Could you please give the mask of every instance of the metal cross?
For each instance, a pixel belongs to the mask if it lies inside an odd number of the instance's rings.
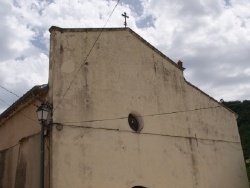
[[[125,18],[125,22],[124,23],[126,29],[127,25],[126,19],[130,17],[128,16],[127,15],[125,11],[124,14],[121,15]]]

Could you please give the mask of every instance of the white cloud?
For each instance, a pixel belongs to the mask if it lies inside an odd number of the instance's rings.
[[[143,36],[149,39],[151,43],[159,47],[167,56],[176,61],[181,58],[186,68],[185,73],[187,79],[209,94],[217,99],[223,98],[225,100],[238,100],[249,99],[248,93],[250,84],[247,80],[250,79],[248,74],[242,74],[245,69],[250,67],[249,61],[250,59],[250,36],[249,1],[231,1],[230,6],[224,1],[198,1],[191,0],[187,1],[153,0],[144,1],[145,7],[148,7],[144,14],[151,15],[156,18],[153,28],[147,28],[143,30]],[[230,93],[227,91],[235,91]]]
[[[48,78],[48,56],[45,56],[47,55],[41,53],[37,56],[34,56],[28,57],[22,60],[12,60],[6,61],[1,63],[1,68],[0,73],[5,76],[0,78],[5,80],[4,81],[5,85],[8,85],[8,88],[13,89],[18,85],[26,84],[27,86],[32,87],[32,86],[47,83]]]
[[[18,95],[21,96],[34,86],[43,84],[48,82],[48,56],[42,53],[19,60],[14,60],[14,59],[2,62],[1,61],[0,78],[0,85]],[[11,104],[16,100],[17,100],[16,96],[0,88],[0,99],[4,100],[6,103]],[[0,100],[0,112],[4,110],[7,106]]]

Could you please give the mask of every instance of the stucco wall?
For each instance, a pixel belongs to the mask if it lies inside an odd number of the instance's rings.
[[[72,186],[77,188],[84,187],[114,187],[128,188],[137,185],[141,185],[152,188],[159,187],[199,187],[203,188],[218,187],[228,187],[232,188],[239,187],[247,187],[245,179],[245,168],[242,162],[241,146],[237,143],[219,142],[196,139],[147,134],[144,133],[138,134],[130,132],[112,130],[79,128],[70,128],[65,126],[61,132],[56,132],[57,140],[56,138],[54,150],[56,157],[54,155],[53,165],[55,173],[53,177],[53,187],[60,187],[64,188]],[[118,123],[126,127],[126,121]]]
[[[140,39],[134,33],[128,30],[105,30],[97,41],[90,54],[88,54],[100,31],[63,31],[51,30],[51,37],[50,76],[49,83],[51,87],[50,98],[54,105],[53,122],[63,124],[63,129],[58,131],[55,124],[52,131],[51,175],[51,188],[72,186],[76,187],[121,187],[128,188],[138,184],[147,187],[185,187],[219,188],[223,187],[232,188],[238,187],[247,188],[247,180],[235,115],[217,102],[186,82],[181,71],[169,60]],[[128,125],[127,117],[130,112],[140,115],[144,126],[140,134],[133,132]]]
[[[12,188],[14,188],[15,184],[16,171],[18,158],[19,145],[16,146],[7,150],[0,151],[0,187],[3,188],[7,187]]]
[[[38,147],[40,142],[40,135],[34,135],[24,139],[19,142],[19,144],[13,147],[6,150],[0,151],[0,188],[28,188],[39,187],[39,169],[40,162],[39,164],[40,156],[40,148]]]
[[[20,105],[24,105],[24,107],[14,114],[9,114],[10,118],[5,121],[0,127],[0,188],[32,188],[39,187],[40,177],[40,130],[41,126],[38,121],[36,112],[37,108],[34,104],[38,105],[41,104],[37,101],[32,101],[32,104],[26,104],[24,100]],[[47,169],[47,165],[45,168]]]
[[[15,145],[23,138],[31,135],[36,134],[40,131],[40,125],[37,119],[37,115],[36,113],[37,107],[31,104],[26,107],[19,112],[18,112],[4,123],[3,125],[0,125],[0,151],[6,149]]]

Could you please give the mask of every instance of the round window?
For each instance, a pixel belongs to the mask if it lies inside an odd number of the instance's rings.
[[[130,113],[128,116],[128,122],[131,129],[136,132],[140,132],[141,131],[143,127],[142,118],[139,116],[133,115],[135,114]]]

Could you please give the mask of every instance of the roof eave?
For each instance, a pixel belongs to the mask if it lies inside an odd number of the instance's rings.
[[[33,101],[36,100],[43,100],[39,97],[42,97],[46,95],[49,89],[48,84],[43,84],[45,85],[39,85],[35,86],[27,92],[15,102],[8,108],[2,113],[0,115],[0,125],[3,124],[6,120],[10,118],[15,114],[21,110]]]

